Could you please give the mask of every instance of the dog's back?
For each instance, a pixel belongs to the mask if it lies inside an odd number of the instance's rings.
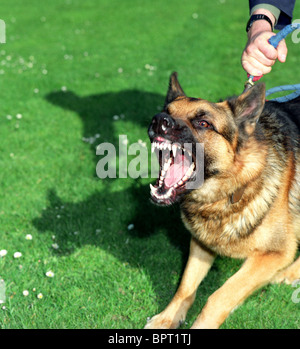
[[[264,126],[264,128],[271,129],[272,133],[271,136],[274,146],[278,152],[284,159],[286,156],[286,152],[292,152],[294,157],[294,179],[291,184],[289,195],[289,203],[290,209],[293,219],[294,230],[297,236],[298,240],[300,240],[300,214],[299,216],[300,208],[300,96],[286,103],[271,102],[273,101],[266,102],[265,107],[260,119]]]

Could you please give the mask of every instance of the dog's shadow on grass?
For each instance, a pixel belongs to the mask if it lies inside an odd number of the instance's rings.
[[[135,267],[144,268],[151,277],[154,289],[157,290],[159,307],[165,307],[166,303],[160,304],[159,290],[172,283],[175,273],[182,274],[188,255],[190,235],[184,227],[180,217],[179,207],[175,206],[164,208],[155,206],[150,202],[149,185],[145,185],[140,180],[131,181],[132,185],[128,186],[126,179],[105,179],[105,189],[93,194],[84,201],[66,202],[59,197],[54,189],[48,193],[48,205],[38,218],[34,219],[33,224],[41,232],[55,235],[55,243],[59,246],[58,250],[53,249],[53,253],[64,255],[72,253],[76,248],[86,245],[94,245],[109,252],[123,262]],[[157,106],[162,105],[164,97],[157,94],[133,90],[108,94],[80,97],[72,92],[55,92],[48,95],[46,99],[53,104],[76,112],[81,117],[83,124],[83,136],[93,135],[97,132],[105,136],[105,142],[118,142],[113,126],[114,120],[113,115],[125,114],[126,120],[136,124],[145,129],[145,136],[150,119],[157,111]],[[181,255],[181,264],[178,271],[178,262],[170,264],[167,260],[173,261],[171,256],[162,261],[161,256],[165,256],[169,245],[170,250],[174,248],[179,250]],[[117,191],[111,190],[113,181],[118,181],[125,190]],[[166,291],[170,300],[176,288]],[[91,149],[95,155],[95,146],[91,144]]]

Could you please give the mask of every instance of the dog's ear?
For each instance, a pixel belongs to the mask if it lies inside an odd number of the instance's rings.
[[[169,84],[169,86],[167,94],[165,101],[164,108],[164,110],[166,106],[178,97],[181,96],[186,96],[183,90],[178,81],[177,76],[177,72],[173,72],[170,77]]]
[[[256,124],[259,118],[264,107],[265,101],[265,83],[260,83],[250,88],[247,92],[242,94],[234,100],[228,101],[234,113],[235,120],[240,130],[248,135],[250,135],[254,132]]]

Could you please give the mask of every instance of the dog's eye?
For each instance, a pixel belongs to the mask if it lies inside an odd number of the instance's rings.
[[[208,122],[205,120],[201,119],[199,120],[194,120],[194,122],[193,123],[196,128],[212,128],[212,125]]]
[[[208,128],[210,125],[207,121],[203,120],[199,121],[199,126],[204,128]]]

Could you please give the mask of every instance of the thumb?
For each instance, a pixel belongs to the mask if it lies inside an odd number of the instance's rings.
[[[285,41],[286,40],[281,40],[277,48],[278,56],[278,60],[283,63],[287,60],[286,59],[288,51]]]

